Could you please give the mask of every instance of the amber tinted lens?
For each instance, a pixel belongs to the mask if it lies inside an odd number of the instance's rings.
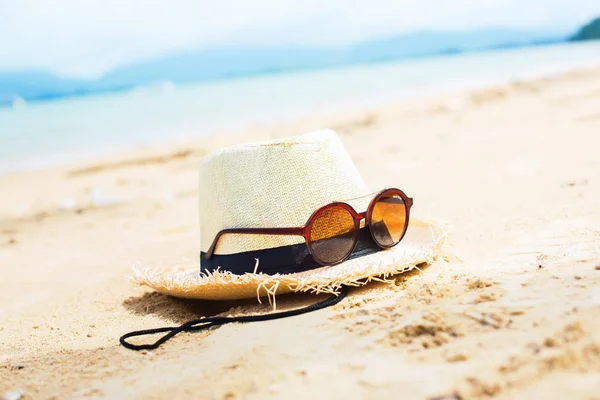
[[[335,264],[345,259],[353,249],[357,238],[353,216],[350,211],[342,207],[335,206],[324,209],[316,215],[313,221],[310,232],[310,240],[308,245],[314,258],[319,262],[323,264]]]
[[[382,247],[390,247],[396,245],[401,239],[404,233],[406,220],[406,206],[401,196],[397,194],[391,193],[389,195],[385,194],[377,200],[373,207],[370,224],[371,232],[374,240]]]

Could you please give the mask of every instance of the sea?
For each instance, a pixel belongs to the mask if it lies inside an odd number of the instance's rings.
[[[600,65],[600,42],[570,43],[428,57],[316,70],[308,70],[198,83],[178,86],[166,81],[123,92],[68,98],[48,102],[17,104],[13,107],[0,108],[0,172],[37,169],[57,164],[76,162],[139,146],[153,146],[204,137],[247,127],[297,120],[309,115],[356,111],[407,98],[428,96],[496,84],[559,74],[570,70]]]

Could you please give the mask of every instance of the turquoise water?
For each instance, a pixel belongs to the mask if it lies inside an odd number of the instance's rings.
[[[37,168],[47,165],[77,160],[119,149],[177,139],[186,140],[251,125],[293,120],[309,114],[348,111],[404,98],[422,96],[490,84],[554,74],[568,70],[600,64],[600,42],[580,44],[564,44],[469,54],[452,55],[324,70],[307,71],[213,82],[175,87],[168,83],[136,89],[128,92],[68,99],[45,103],[28,104],[22,107],[0,109],[0,171]]]

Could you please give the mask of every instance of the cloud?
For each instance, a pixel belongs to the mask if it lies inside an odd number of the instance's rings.
[[[173,52],[208,47],[251,44],[265,46],[289,45],[334,46],[380,36],[425,29],[469,29],[486,26],[525,28],[554,27],[573,27],[600,13],[600,4],[587,0],[458,0],[450,1],[428,0],[371,0],[351,3],[345,0],[138,0],[0,0],[0,60],[0,69],[40,68],[68,75],[98,75],[116,66]]]

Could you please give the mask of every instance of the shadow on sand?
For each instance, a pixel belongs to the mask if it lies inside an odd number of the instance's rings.
[[[155,292],[151,292],[143,295],[126,299],[123,303],[124,307],[134,314],[141,316],[154,315],[172,323],[181,324],[193,319],[204,317],[209,317],[221,314],[228,315],[253,315],[270,313],[274,311],[273,306],[266,297],[261,298],[262,305],[254,298],[241,300],[219,301],[182,299]],[[305,307],[323,300],[331,295],[326,294],[293,293],[276,296],[276,311],[285,311]]]

